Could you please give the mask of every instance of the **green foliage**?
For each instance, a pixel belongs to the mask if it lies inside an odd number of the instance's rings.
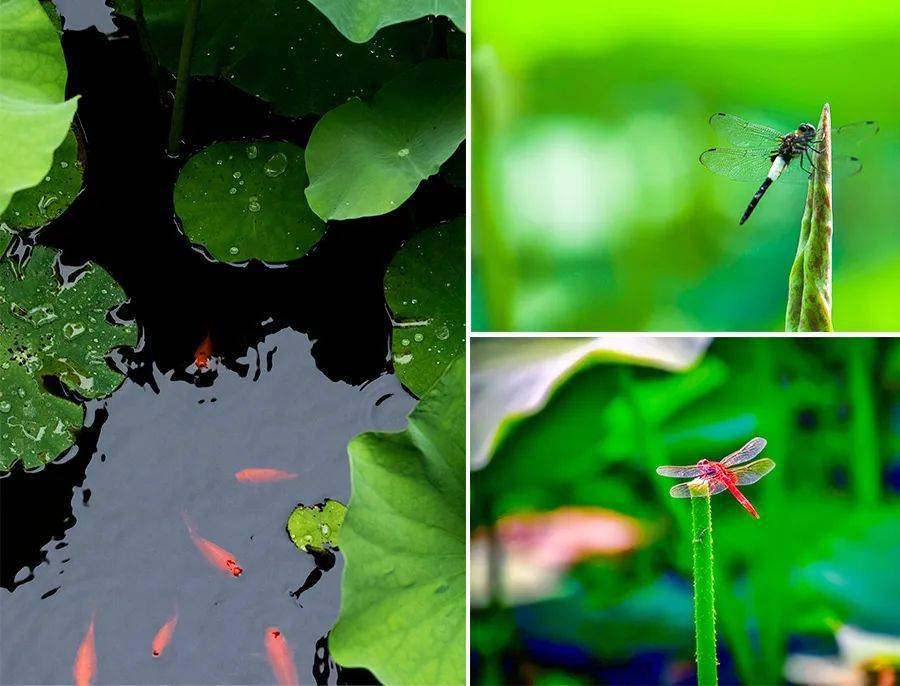
[[[253,258],[270,263],[287,262],[303,255],[323,236],[324,224],[310,210],[302,193],[307,181],[302,148],[285,142],[253,140],[221,142],[204,149],[187,161],[177,181],[175,189],[175,208],[182,221],[185,233],[193,242],[203,244],[218,261],[236,263]]]
[[[369,40],[383,27],[432,15],[443,15],[449,17],[460,30],[465,30],[465,0],[366,0],[308,0],[326,15],[344,36],[356,43],[363,43]]]
[[[248,12],[246,3],[239,0],[202,0],[190,70],[191,75],[217,76],[271,103],[279,113],[292,116],[324,112],[354,96],[367,96],[418,61],[427,42],[427,31],[415,24],[405,24],[386,29],[364,46],[345,39],[322,14],[306,0],[288,3],[277,0],[262,0],[253,4],[253,11]],[[177,69],[187,3],[182,0],[156,0],[142,3],[147,29],[153,49],[163,65],[174,73]],[[118,7],[121,12],[134,17],[134,0],[119,0]]]
[[[0,64],[0,215],[5,210],[14,192],[39,184],[51,167],[54,151],[63,141],[70,128],[76,109],[76,99],[65,100],[66,67],[57,31],[37,0],[0,0],[0,44],[3,54]]]
[[[322,219],[347,219],[384,214],[396,209],[411,196],[421,182],[439,171],[440,166],[453,154],[465,136],[465,63],[452,60],[429,60],[418,65],[381,89],[369,104],[358,100],[352,100],[326,114],[317,124],[310,138],[306,152],[306,166],[311,181],[306,193],[310,206]]]
[[[714,569],[719,650],[727,652],[742,683],[778,683],[782,677],[789,636],[828,634],[833,621],[848,621],[861,628],[896,634],[900,629],[893,607],[900,603],[900,589],[893,581],[892,551],[900,523],[895,490],[888,490],[884,476],[900,444],[900,434],[889,418],[897,412],[900,344],[892,340],[850,339],[716,339],[700,364],[675,374],[646,369],[600,365],[585,368],[558,385],[541,409],[517,422],[501,438],[487,467],[472,474],[472,519],[484,525],[507,513],[548,510],[568,504],[599,506],[638,516],[653,539],[647,548],[624,558],[632,563],[608,567],[605,574],[587,574],[577,568],[568,574],[565,599],[557,601],[554,621],[537,612],[525,623],[524,608],[516,608],[518,632],[506,658],[526,650],[520,641],[534,637],[584,647],[602,658],[610,654],[588,639],[597,626],[583,624],[577,608],[582,593],[596,607],[615,609],[625,602],[616,588],[647,588],[661,575],[668,579],[682,577],[685,590],[692,566],[689,541],[691,521],[683,500],[670,498],[665,481],[651,475],[659,464],[691,464],[702,458],[719,459],[754,435],[764,435],[778,468],[745,492],[763,517],[755,521],[726,493],[711,498],[716,530]],[[659,645],[641,626],[665,621],[672,610],[661,600],[646,607],[645,624],[624,616],[613,631],[624,658],[635,657]],[[669,647],[681,659],[691,659],[693,650],[687,641]],[[479,355],[473,351],[473,376],[478,374]]]
[[[0,259],[0,413],[2,420],[0,450],[0,472],[8,470],[19,459],[26,468],[35,468],[55,458],[74,442],[73,432],[82,426],[83,410],[77,403],[50,394],[44,387],[43,377],[56,377],[67,388],[83,398],[98,398],[109,394],[119,386],[124,378],[106,364],[105,356],[112,347],[136,344],[136,330],[133,325],[113,326],[106,321],[107,312],[125,298],[122,290],[108,274],[98,267],[89,265],[70,283],[62,284],[56,272],[57,252],[36,246],[21,275],[10,257]]]
[[[68,207],[80,191],[82,184],[83,170],[79,155],[78,140],[71,129],[54,153],[52,165],[43,180],[34,186],[16,193],[0,219],[13,229],[36,228],[42,226],[61,215]]]
[[[429,389],[453,360],[465,352],[465,221],[461,219],[436,226],[417,234],[402,247],[387,269],[384,282],[386,300],[393,317],[392,351],[395,370],[402,383],[420,397]]]
[[[335,548],[339,546],[340,531],[348,508],[338,501],[327,499],[323,504],[310,506],[300,504],[292,512],[287,523],[287,529],[292,541],[300,550]]]
[[[408,430],[400,433],[367,433],[357,436],[349,445],[352,485],[352,495],[341,535],[341,547],[346,559],[339,620],[328,639],[334,661],[346,666],[366,666],[383,683],[444,685],[465,683],[466,637],[466,552],[465,364],[461,359],[452,364],[409,416]]]
[[[789,281],[786,331],[822,331],[829,332],[833,330],[831,310],[832,250],[833,218],[832,214],[831,149],[831,121],[829,104],[825,104],[816,130],[822,134],[821,152],[815,153],[814,170],[810,178],[805,208],[801,223],[800,238],[796,256],[789,275]]]

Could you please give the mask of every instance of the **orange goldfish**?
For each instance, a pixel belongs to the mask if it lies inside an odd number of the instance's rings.
[[[195,365],[199,369],[203,369],[208,368],[209,362],[212,356],[212,340],[208,334],[195,351],[194,358]]]
[[[235,477],[239,482],[264,483],[297,478],[298,474],[292,473],[270,468],[248,468],[236,473]]]
[[[73,672],[74,682],[76,686],[89,686],[97,672],[97,665],[94,641],[94,617],[92,614],[91,623],[78,649],[75,662],[73,666]]]
[[[240,576],[243,570],[230,552],[210,541],[198,535],[195,528],[190,522],[185,514],[181,514],[193,542],[198,549],[214,567],[227,571],[236,577]]]
[[[178,620],[177,608],[172,616],[166,621],[158,631],[155,636],[152,643],[152,653],[153,657],[159,657],[171,641],[172,636]]]
[[[280,630],[276,627],[268,627],[266,631],[265,642],[268,658],[279,686],[298,686],[299,682],[291,649]]]

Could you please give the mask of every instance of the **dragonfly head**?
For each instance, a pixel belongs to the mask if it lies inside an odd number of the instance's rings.
[[[798,129],[801,134],[811,135],[816,133],[816,128],[812,124],[808,123],[802,123]]]

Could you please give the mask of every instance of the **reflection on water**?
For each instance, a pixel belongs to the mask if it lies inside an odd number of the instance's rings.
[[[316,367],[308,338],[289,329],[270,335],[248,359],[245,375],[219,365],[213,385],[201,388],[155,371],[153,384],[127,383],[106,402],[107,416],[94,446],[82,441],[70,460],[35,474],[14,474],[17,490],[34,481],[49,491],[29,490],[36,521],[42,521],[42,509],[70,500],[59,491],[72,488],[71,513],[39,535],[59,537],[43,546],[45,561],[31,570],[8,570],[18,580],[0,593],[0,659],[3,683],[60,683],[69,681],[75,654],[94,613],[98,670],[96,683],[272,683],[264,642],[265,627],[279,626],[291,643],[301,680],[335,684],[339,677],[328,659],[324,638],[338,615],[342,557],[338,554],[332,568],[297,550],[284,529],[295,504],[349,499],[348,440],[363,430],[401,430],[414,401],[389,374],[360,387],[328,380]],[[194,546],[181,518],[185,510],[201,534],[234,554],[245,571],[237,579],[212,568]],[[20,497],[3,514],[18,519],[15,529],[7,522],[3,566],[34,535]],[[259,484],[237,482],[235,472],[250,467],[270,467],[300,474],[296,479]],[[177,607],[179,619],[170,644],[159,659],[151,657],[152,638]],[[290,594],[305,586],[301,603]]]

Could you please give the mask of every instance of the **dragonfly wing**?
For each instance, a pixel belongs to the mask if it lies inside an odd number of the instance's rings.
[[[768,443],[764,438],[756,437],[749,441],[740,449],[728,455],[720,461],[723,466],[729,467],[747,462],[751,460],[761,453]]]
[[[809,158],[804,157],[801,165],[801,158],[796,158],[791,160],[780,175],[778,183],[797,185],[807,185],[812,167]],[[861,172],[862,162],[856,157],[845,155],[832,155],[832,179],[838,179],[847,178]],[[812,162],[816,162],[816,154],[811,154]]]
[[[699,485],[703,481],[699,479],[675,485],[670,490],[670,496],[677,498],[688,498],[693,497],[691,486]],[[726,486],[718,480],[706,482],[708,486],[710,495],[714,495],[725,490]]]
[[[700,475],[700,470],[695,466],[661,466],[656,469],[656,473],[662,476],[681,478],[693,478]]]
[[[736,477],[736,483],[741,486],[748,485],[755,483],[775,468],[775,463],[770,459],[764,458],[748,465],[732,470],[733,475]]]
[[[774,129],[761,125],[751,123],[733,115],[722,113],[715,113],[710,119],[710,125],[733,145],[743,148],[757,148],[770,152],[778,148],[781,142],[782,135]]]
[[[772,164],[769,151],[734,148],[712,148],[701,154],[700,161],[705,167],[718,174],[735,181],[754,182],[761,183],[768,173]]]
[[[845,155],[833,155],[832,162],[832,177],[837,179],[850,177],[860,172],[862,168],[862,162],[856,157]]]
[[[870,120],[864,121],[856,122],[832,129],[832,142],[835,147],[841,149],[859,144],[859,143],[869,139],[879,132],[879,127],[876,122]]]

